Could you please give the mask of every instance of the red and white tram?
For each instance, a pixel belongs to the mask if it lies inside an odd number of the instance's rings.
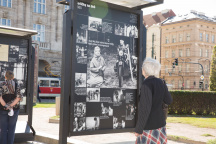
[[[61,80],[60,78],[46,77],[38,77],[38,81],[40,90],[41,92],[39,94],[40,97],[56,97],[60,96],[61,92]]]

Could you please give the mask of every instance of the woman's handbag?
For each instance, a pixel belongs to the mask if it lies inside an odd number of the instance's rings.
[[[165,119],[166,121],[168,114],[168,105],[163,102],[162,104],[162,108],[164,113]]]
[[[163,102],[162,104],[162,108],[164,113],[165,119],[166,121],[168,114],[168,105]],[[166,84],[165,80],[162,80],[165,86],[166,86]]]

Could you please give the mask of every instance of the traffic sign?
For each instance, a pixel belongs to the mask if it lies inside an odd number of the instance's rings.
[[[204,75],[201,75],[200,79],[203,80],[204,80]]]

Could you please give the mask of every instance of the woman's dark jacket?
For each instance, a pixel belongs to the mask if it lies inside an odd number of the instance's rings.
[[[151,130],[160,128],[166,125],[165,117],[162,106],[163,101],[166,104],[171,104],[172,100],[172,98],[170,94],[166,85],[162,80],[153,76],[149,76],[147,79],[145,79],[142,85],[141,90],[140,98],[138,108],[138,120],[135,128],[135,132],[141,134],[143,133],[143,130]]]

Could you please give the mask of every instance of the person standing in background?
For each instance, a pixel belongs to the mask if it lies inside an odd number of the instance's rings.
[[[12,71],[6,71],[5,78],[5,83],[4,81],[1,85],[0,83],[0,144],[12,144],[14,143],[15,131],[16,124],[19,112],[20,103],[19,103],[22,99],[23,96],[21,95],[19,85],[12,79],[14,79],[14,75]]]

